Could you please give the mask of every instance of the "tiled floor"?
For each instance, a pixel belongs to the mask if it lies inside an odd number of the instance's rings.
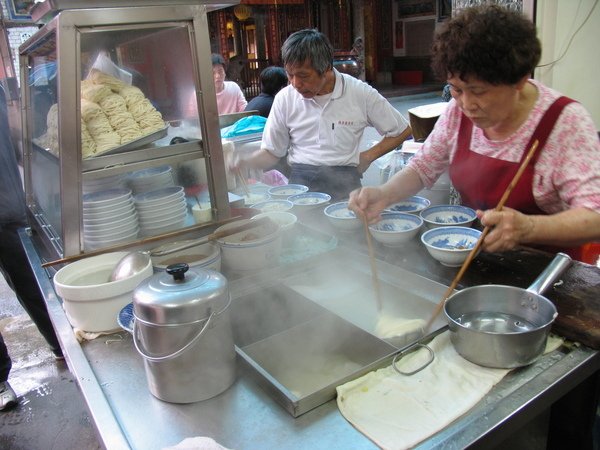
[[[65,361],[55,362],[42,337],[19,304],[11,291],[0,276],[0,327],[13,361],[13,367],[9,380],[19,397],[19,405],[10,411],[0,412],[0,450],[44,450],[49,449],[72,450],[94,450],[101,448],[96,438],[94,427],[90,418],[82,396],[72,375],[67,368]],[[390,102],[404,114],[411,107],[439,101],[439,89],[434,92],[413,94],[409,96],[390,98]],[[400,93],[396,86],[382,87],[382,92],[387,96]]]

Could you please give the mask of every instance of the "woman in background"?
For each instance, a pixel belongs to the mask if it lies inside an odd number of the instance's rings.
[[[287,76],[285,71],[282,67],[274,66],[270,66],[262,70],[260,75],[261,93],[256,97],[250,100],[245,109],[246,111],[257,110],[260,116],[268,117],[275,96],[283,87],[287,86],[288,82]]]
[[[225,81],[226,73],[226,63],[223,57],[218,54],[212,54],[211,58],[212,60],[213,77],[216,93],[218,114],[220,115],[241,112],[245,109],[247,102],[243,93],[238,84],[232,81]]]

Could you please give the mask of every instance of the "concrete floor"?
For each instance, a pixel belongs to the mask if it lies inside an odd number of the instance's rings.
[[[13,367],[9,377],[9,381],[19,397],[19,404],[11,410],[0,413],[0,450],[94,450],[102,448],[97,440],[94,427],[83,398],[73,377],[64,361],[55,361],[44,340],[34,325],[20,305],[2,277],[0,277],[0,327],[13,362]],[[436,87],[424,88],[434,91],[417,93],[413,87],[404,91],[412,95],[395,96],[403,93],[396,86],[381,87],[382,92],[399,111],[406,115],[409,108],[439,101],[441,91]],[[372,129],[366,131],[366,139],[378,139],[378,134]],[[377,180],[377,168],[373,167],[371,179]]]

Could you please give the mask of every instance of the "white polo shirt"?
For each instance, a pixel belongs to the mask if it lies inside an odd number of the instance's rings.
[[[313,99],[306,99],[290,84],[276,95],[263,133],[261,147],[276,156],[282,157],[288,154],[288,162],[323,166],[357,166],[359,162],[359,146],[364,130],[368,126],[372,126],[384,137],[394,137],[400,135],[408,126],[407,120],[382,96],[368,84],[346,74],[342,74],[334,69],[335,79],[334,89],[328,101],[322,107]]]

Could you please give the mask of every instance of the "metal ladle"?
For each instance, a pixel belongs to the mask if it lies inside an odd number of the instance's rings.
[[[144,251],[137,251],[126,254],[116,265],[110,275],[109,281],[116,281],[128,278],[139,272],[149,264],[151,256],[162,256],[170,254],[193,247],[201,245],[211,241],[263,225],[270,224],[278,225],[274,223],[267,217],[257,219],[253,219],[241,225],[215,232],[198,239],[166,250]]]

